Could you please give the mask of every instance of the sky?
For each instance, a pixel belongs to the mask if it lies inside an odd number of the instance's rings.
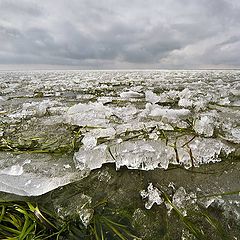
[[[33,69],[38,68],[45,69],[207,69],[240,68],[240,0],[234,0],[107,0],[0,0],[0,69]]]

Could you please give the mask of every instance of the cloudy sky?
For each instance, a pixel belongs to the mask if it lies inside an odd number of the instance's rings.
[[[240,68],[240,0],[234,0],[96,0],[0,0],[0,69],[15,68],[26,68],[99,69],[145,69],[149,68],[170,69],[226,68]]]

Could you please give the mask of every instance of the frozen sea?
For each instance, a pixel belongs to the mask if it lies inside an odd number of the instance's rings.
[[[180,166],[186,169],[194,169],[204,164],[211,164],[232,159],[239,159],[240,129],[240,71],[233,70],[163,71],[18,71],[0,71],[0,191],[23,195],[40,195],[56,188],[85,177],[93,170],[100,168],[107,163],[114,163],[117,170],[122,167],[147,171],[159,168],[166,169],[172,166]]]

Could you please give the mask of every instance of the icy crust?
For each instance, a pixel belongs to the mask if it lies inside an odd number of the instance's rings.
[[[0,153],[15,152],[24,159],[26,153],[44,153],[47,157],[55,153],[68,154],[67,161],[63,164],[72,168],[59,165],[50,169],[46,168],[44,160],[38,159],[43,165],[37,165],[45,170],[49,176],[63,170],[61,177],[45,178],[45,172],[33,167],[26,173],[25,168],[30,164],[23,162],[9,162],[9,166],[1,165],[0,173],[6,180],[2,180],[2,191],[11,191],[18,194],[34,195],[41,194],[72,180],[72,175],[66,176],[71,168],[74,173],[100,168],[102,164],[111,162],[116,164],[117,169],[125,166],[131,169],[151,170],[157,168],[167,169],[170,164],[182,165],[186,168],[196,167],[202,164],[220,161],[230,153],[233,157],[239,157],[240,130],[239,126],[240,112],[239,96],[240,97],[239,71],[91,71],[42,71],[37,72],[0,72]],[[42,186],[38,189],[32,185],[28,186],[23,184],[36,177],[42,180]],[[16,178],[20,179],[18,187],[16,184]],[[5,158],[1,155],[1,162],[5,162]]]

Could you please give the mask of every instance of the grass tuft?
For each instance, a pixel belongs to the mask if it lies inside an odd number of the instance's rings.
[[[107,207],[107,201],[99,201],[93,208],[94,213],[91,220],[87,226],[84,225],[80,219],[63,220],[44,210],[40,210],[37,204],[26,202],[11,202],[0,202],[0,239],[5,240],[10,239],[15,240],[32,240],[61,239],[72,239],[70,240],[79,239],[93,240],[116,239],[127,240],[134,239],[136,240],[141,239],[135,236],[131,227],[130,221],[124,216],[114,210]]]

